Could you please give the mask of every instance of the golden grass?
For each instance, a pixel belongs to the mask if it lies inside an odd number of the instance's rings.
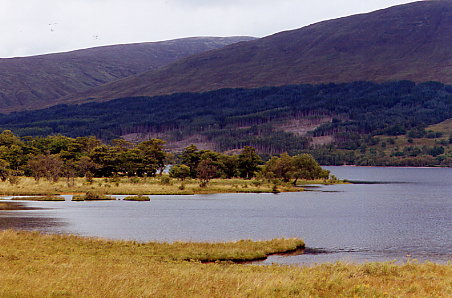
[[[65,199],[63,197],[59,196],[33,196],[29,197],[14,197],[10,199],[13,200],[17,200],[34,201],[65,201]]]
[[[150,198],[147,196],[141,195],[137,195],[135,196],[128,196],[123,199],[123,200],[128,201],[150,201]]]
[[[442,132],[448,135],[452,133],[452,118],[451,118],[437,124],[433,125],[427,127],[426,130],[431,130],[437,132]]]
[[[135,178],[131,179],[127,178],[115,179],[95,178],[93,183],[87,183],[85,179],[81,178],[77,178],[69,183],[66,179],[62,179],[58,182],[54,183],[44,180],[37,182],[32,178],[28,177],[21,177],[17,185],[13,185],[7,182],[0,182],[0,195],[44,195],[77,194],[84,194],[88,192],[94,192],[109,195],[117,194],[130,195],[168,195],[172,194],[177,195],[203,194],[210,193],[268,193],[272,192],[273,184],[266,182],[262,182],[255,180],[233,179],[215,179],[210,182],[207,187],[203,188],[199,186],[199,181],[193,179],[181,182],[175,179],[171,179],[169,184],[162,185],[160,181],[160,177],[150,178]],[[289,183],[278,187],[279,191],[304,191],[299,187],[294,187]],[[303,183],[312,184],[325,184],[326,182],[322,180],[314,181],[303,181]]]
[[[251,254],[266,254],[295,247],[300,244],[300,240],[292,239],[260,242],[244,241],[214,244],[198,243],[141,243],[122,241],[110,241],[58,235],[46,235],[28,232],[2,231],[0,235],[0,297],[7,297],[159,297],[427,297],[451,297],[452,266],[429,263],[423,264],[410,263],[402,265],[390,263],[372,263],[361,265],[339,263],[318,265],[313,267],[243,265],[228,263],[216,263],[202,264],[198,260],[207,259],[239,258]]]

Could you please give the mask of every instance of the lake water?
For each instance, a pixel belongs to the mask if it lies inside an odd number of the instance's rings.
[[[452,168],[384,168],[362,167],[327,167],[339,178],[372,183],[310,187],[310,191],[295,193],[267,194],[227,194],[180,196],[151,196],[151,202],[106,201],[88,202],[25,202],[27,206],[46,209],[15,211],[0,211],[0,228],[35,229],[46,232],[67,233],[116,239],[129,239],[141,241],[229,241],[243,239],[264,240],[283,237],[296,237],[304,239],[311,253],[291,256],[271,256],[264,263],[302,264],[341,261],[351,261],[355,262],[417,259],[423,261],[446,262],[452,260]]]

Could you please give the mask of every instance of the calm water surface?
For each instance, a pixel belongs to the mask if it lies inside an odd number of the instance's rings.
[[[227,241],[243,239],[263,240],[281,237],[298,237],[304,239],[310,251],[315,253],[291,256],[272,256],[265,263],[299,264],[344,261],[358,262],[417,259],[444,262],[451,260],[452,250],[452,169],[442,168],[383,168],[361,167],[328,167],[339,178],[372,183],[312,187],[310,191],[298,193],[264,194],[227,194],[180,196],[152,196],[150,202],[107,201],[103,202],[26,202],[26,206],[46,208],[45,209],[18,211],[0,211],[0,228],[12,228],[35,229],[47,232],[68,233],[118,239],[131,239],[141,241]]]

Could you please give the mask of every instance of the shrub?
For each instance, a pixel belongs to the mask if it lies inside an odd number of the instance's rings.
[[[129,182],[133,184],[137,184],[140,183],[140,178],[138,177],[131,177],[129,180]]]
[[[186,166],[188,165],[176,165],[172,166],[169,172],[169,176],[172,178],[176,178],[182,180],[184,180],[190,176],[190,167]]]
[[[171,184],[171,180],[170,177],[166,176],[162,176],[160,179],[160,184],[163,185],[169,185]]]
[[[135,196],[128,196],[123,199],[123,200],[128,201],[150,201],[150,198],[148,196],[142,195],[137,195]]]
[[[84,195],[79,195],[73,196],[72,201],[86,201],[105,200],[115,200],[115,198],[110,196],[108,196],[94,192],[88,192]]]
[[[21,177],[12,175],[8,177],[8,180],[10,184],[15,185],[19,184],[20,180],[20,178]]]

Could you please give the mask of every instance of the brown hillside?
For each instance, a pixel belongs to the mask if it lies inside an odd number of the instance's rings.
[[[304,83],[347,82],[361,80],[377,81],[410,80],[418,82],[434,80],[452,84],[452,1],[437,1],[417,2],[368,13],[318,23],[299,29],[280,33],[260,39],[231,45],[221,49],[193,56],[179,61],[157,71],[148,72],[121,80],[66,98],[67,101],[76,102],[87,98],[102,100],[131,96],[150,96],[180,92],[197,92],[229,87],[255,87]]]
[[[39,108],[56,103],[58,98],[95,87],[115,80],[146,71],[153,70],[194,54],[223,47],[232,43],[253,39],[249,37],[230,37],[226,38],[208,37],[199,37],[157,42],[106,46],[63,53],[17,58],[0,59],[0,112]]]

